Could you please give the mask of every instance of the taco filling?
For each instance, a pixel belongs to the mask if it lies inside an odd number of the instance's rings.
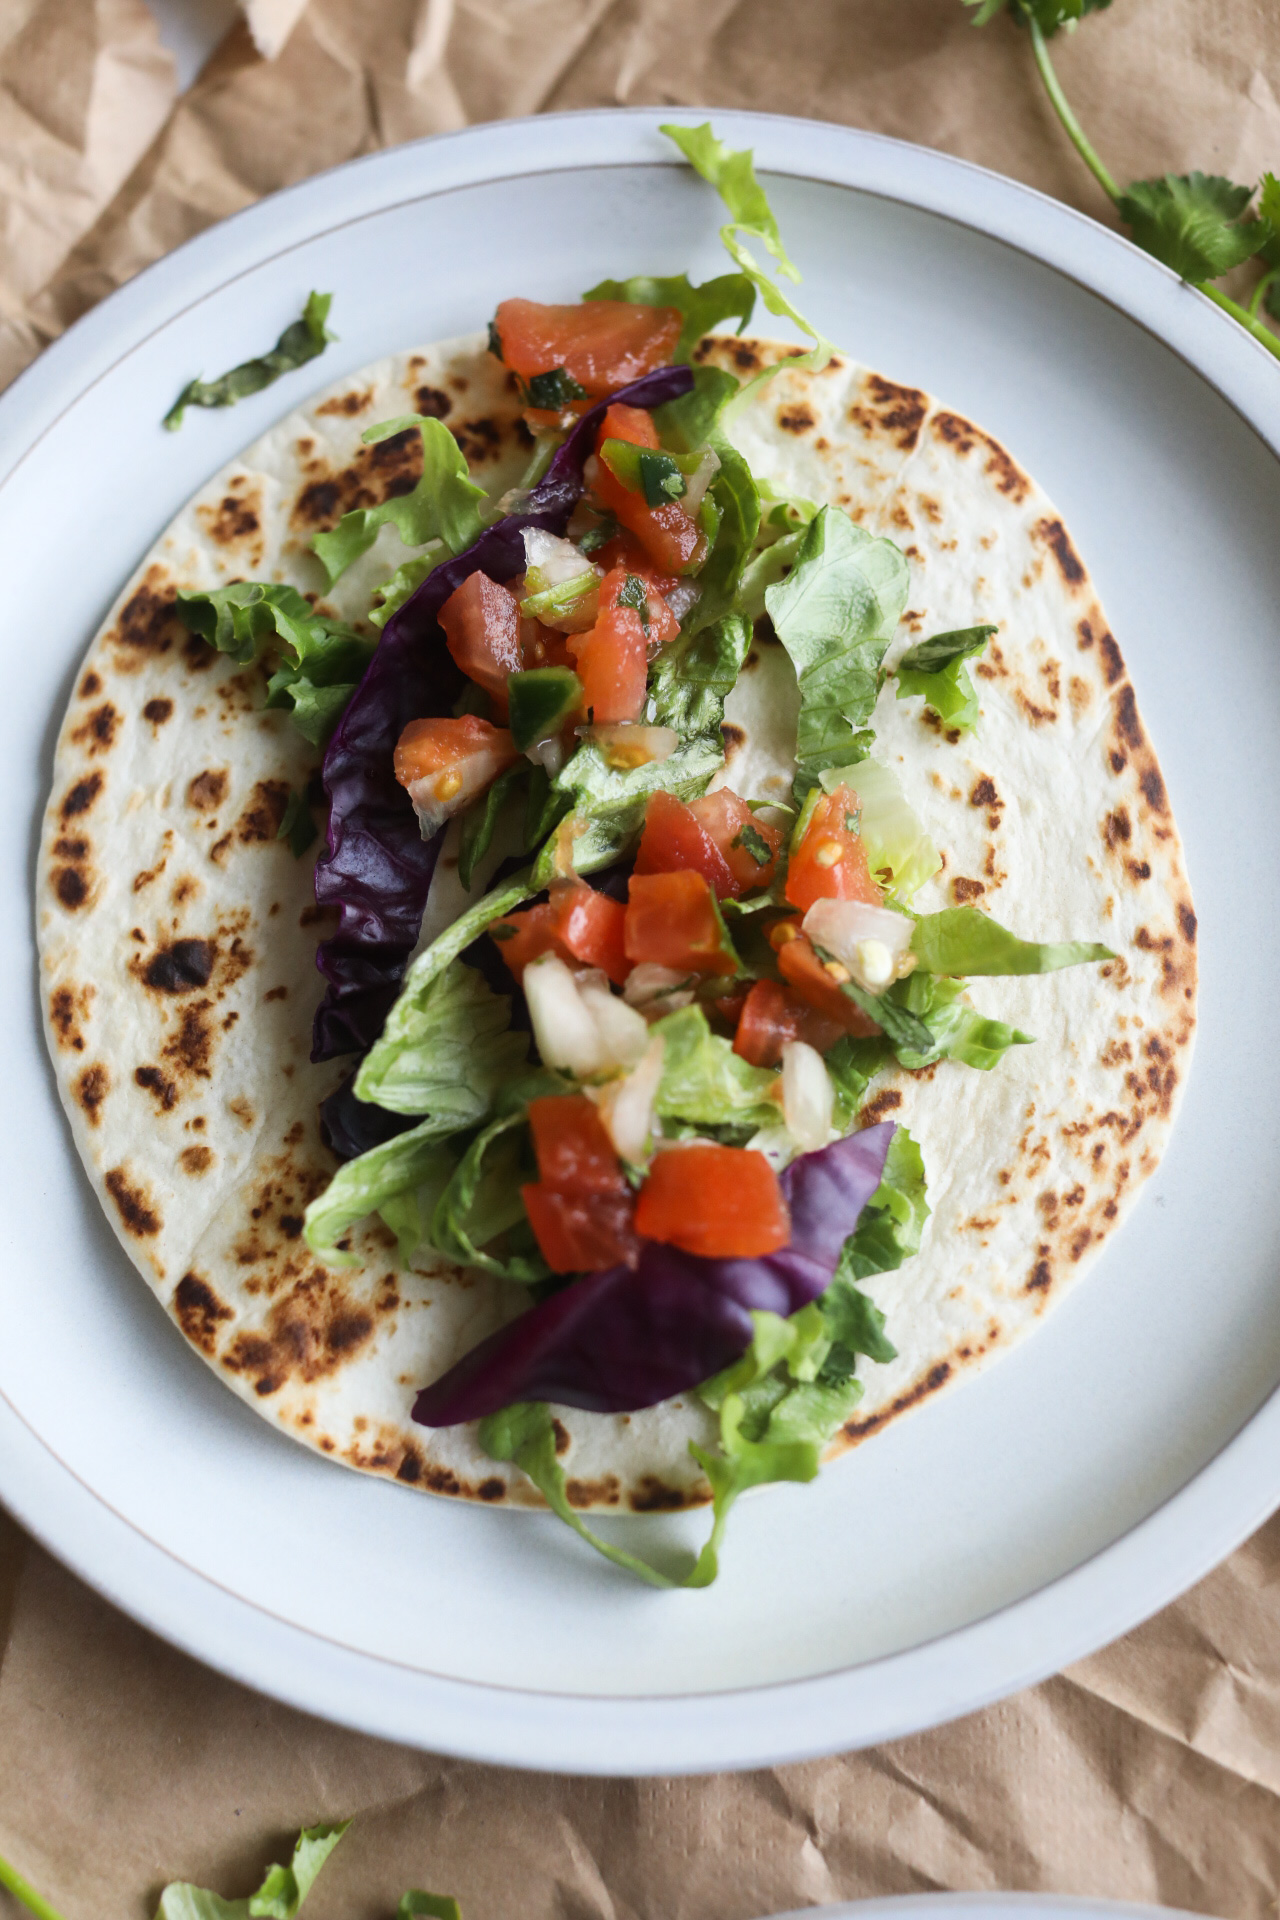
[[[359,416],[383,378],[313,409],[282,470],[281,436],[217,488],[260,528],[256,550],[216,552],[207,503],[170,537],[96,649],[139,683],[139,739],[191,714],[186,753],[133,779],[157,797],[175,882],[132,883],[142,903],[102,905],[129,980],[174,979],[122,1043],[92,1026],[71,934],[97,901],[57,892],[75,814],[78,713],[68,721],[46,845],[57,900],[42,925],[53,1043],[82,1148],[134,1254],[204,1355],[291,1430],[350,1462],[443,1492],[547,1504],[606,1556],[657,1586],[670,1579],[587,1529],[582,1513],[714,1504],[713,1530],[684,1583],[714,1579],[726,1514],[746,1488],[799,1480],[1035,1321],[1059,1272],[1094,1252],[1163,1141],[1194,1023],[1194,924],[1172,821],[1119,656],[1061,523],[997,443],[918,393],[849,367],[781,291],[795,275],[747,155],[726,150],[708,128],[669,131],[727,203],[733,271],[698,287],[682,276],[604,282],[573,305],[502,300],[482,341],[414,357],[396,376],[417,405],[366,427],[341,482],[304,481],[324,414]],[[136,1165],[147,1118],[215,1177],[215,1203],[169,1201]],[[275,868],[266,879],[247,811],[224,831],[226,793],[273,752],[278,775],[253,784]],[[185,937],[178,868],[202,858],[217,932]],[[808,351],[743,338],[758,294],[814,340]],[[63,1039],[70,1020],[103,1073],[96,1102]],[[163,645],[128,654],[144,589]],[[235,1076],[257,1089],[239,1140],[231,1133]],[[309,960],[324,987],[302,1058]],[[122,1071],[111,1045],[147,1045],[156,1063]],[[280,973],[249,1013],[239,974]],[[314,903],[281,914],[314,863]],[[454,432],[465,394],[493,405]]]

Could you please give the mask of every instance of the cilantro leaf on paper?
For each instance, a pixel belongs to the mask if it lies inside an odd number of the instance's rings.
[[[898,699],[920,694],[928,707],[950,726],[964,731],[973,730],[979,716],[977,695],[964,663],[982,652],[990,636],[998,630],[993,624],[941,633],[908,649],[900,658],[895,669]]]
[[[466,459],[451,431],[438,418],[409,415],[373,425],[361,436],[365,444],[373,444],[416,428],[421,435],[423,464],[421,477],[411,492],[390,498],[373,508],[358,508],[344,514],[334,529],[316,534],[311,545],[325,569],[329,587],[375,542],[380,527],[393,523],[406,547],[424,547],[437,540],[443,543],[441,558],[461,553],[475,541],[483,525],[481,504],[486,498],[484,489],[471,481]]]
[[[1111,0],[963,0],[963,4],[979,8],[972,25],[983,26],[1007,8],[1021,25],[1030,16],[1046,36],[1050,36],[1062,27],[1072,28],[1084,15],[1110,7]]]
[[[397,1909],[396,1920],[457,1920],[462,1920],[461,1910],[457,1900],[449,1896],[438,1895],[418,1889],[410,1889],[403,1895]]]
[[[284,330],[270,352],[241,364],[208,383],[197,377],[186,384],[162,422],[166,429],[174,432],[182,426],[186,407],[216,408],[229,406],[268,387],[286,373],[299,368],[323,352],[328,343],[336,337],[325,327],[333,295],[311,292],[301,317]]]
[[[170,1883],[162,1892],[155,1920],[294,1920],[325,1862],[350,1825],[350,1820],[301,1830],[290,1865],[272,1865],[257,1892],[246,1898],[228,1901],[218,1894],[187,1883]]]
[[[1241,222],[1252,195],[1252,188],[1239,186],[1223,177],[1195,171],[1184,176],[1169,175],[1131,183],[1115,204],[1122,220],[1129,226],[1133,241],[1193,284],[1216,279],[1254,255],[1264,243],[1267,236],[1260,222]]]

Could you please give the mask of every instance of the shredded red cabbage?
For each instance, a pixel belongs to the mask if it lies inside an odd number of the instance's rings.
[[[797,1159],[779,1177],[792,1219],[792,1242],[778,1254],[756,1259],[712,1260],[648,1241],[634,1270],[621,1265],[589,1275],[547,1299],[484,1341],[415,1398],[412,1419],[433,1429],[482,1418],[520,1401],[547,1401],[597,1412],[632,1412],[694,1388],[738,1359],[753,1338],[750,1310],[769,1310],[785,1318],[821,1295],[830,1283],[843,1246],[880,1182],[895,1124],[882,1123]]]
[[[316,903],[340,909],[338,929],[317,951],[317,964],[328,984],[313,1025],[313,1061],[367,1049],[381,1032],[418,934],[444,830],[425,842],[410,800],[394,778],[393,753],[401,732],[413,718],[448,715],[462,690],[463,678],[448,653],[436,617],[445,600],[476,570],[504,582],[524,570],[523,530],[530,526],[561,534],[584,487],[583,471],[606,407],[613,400],[650,409],[689,392],[694,382],[690,367],[659,368],[600,403],[581,418],[522,507],[488,528],[468,550],[436,568],[388,621],[380,642],[330,741],[323,764],[323,780],[330,802],[327,849],[315,866]]]

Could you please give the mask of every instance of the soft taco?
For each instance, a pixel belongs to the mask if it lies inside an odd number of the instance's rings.
[[[1162,1154],[1188,1065],[1195,1023],[1196,925],[1170,805],[1121,654],[1061,516],[1003,447],[967,419],[815,341],[810,351],[742,335],[756,298],[806,325],[742,243],[751,233],[790,271],[751,165],[702,129],[673,132],[728,202],[735,271],[699,288],[682,277],[604,283],[571,307],[504,301],[488,333],[396,354],[300,406],[203,488],[143,560],[89,649],[60,738],[39,866],[39,935],[48,1038],[78,1150],[124,1247],[190,1342],[251,1407],[332,1459],[435,1493],[580,1517],[716,1503],[715,1536],[688,1578],[712,1578],[724,1515],[745,1487],[802,1479],[1029,1332],[1096,1255]]]

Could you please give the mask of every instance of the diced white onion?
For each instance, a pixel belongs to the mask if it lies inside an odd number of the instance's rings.
[[[699,465],[686,481],[686,488],[680,502],[691,517],[696,517],[708,487],[721,466],[719,456],[708,446],[703,452]]]
[[[878,994],[911,969],[910,948],[915,924],[906,915],[862,902],[826,899],[816,902],[804,916],[803,930],[813,943],[841,962],[864,990]]]
[[[784,1044],[782,1052],[782,1080],[784,1116],[787,1130],[803,1151],[812,1152],[826,1146],[830,1135],[834,1106],[834,1091],[822,1058],[814,1048],[800,1040]]]
[[[648,1153],[653,1129],[655,1100],[661,1079],[665,1046],[661,1036],[653,1036],[632,1072],[594,1092],[603,1123],[616,1151],[623,1160],[636,1164],[642,1163]]]
[[[592,1010],[585,1004],[571,970],[556,956],[548,953],[530,962],[525,968],[522,983],[538,1050],[546,1066],[568,1071],[581,1080],[602,1071],[602,1040]]]
[[[639,1012],[611,993],[606,982],[601,986],[579,983],[579,993],[597,1025],[604,1067],[632,1067],[639,1061],[649,1044],[647,1023]]]
[[[690,973],[646,962],[634,966],[628,975],[624,988],[624,997],[630,1006],[664,1014],[690,1004],[694,996],[691,985],[694,978]]]
[[[559,736],[553,736],[538,742],[528,749],[528,758],[544,768],[548,775],[553,778],[557,775],[564,763],[565,756],[563,744]]]
[[[667,606],[681,624],[701,597],[702,587],[698,581],[690,579],[682,579],[664,596]]]
[[[549,591],[595,569],[590,560],[571,541],[537,528],[525,528],[523,534],[527,575],[537,574],[537,586],[526,580],[526,593]]]

